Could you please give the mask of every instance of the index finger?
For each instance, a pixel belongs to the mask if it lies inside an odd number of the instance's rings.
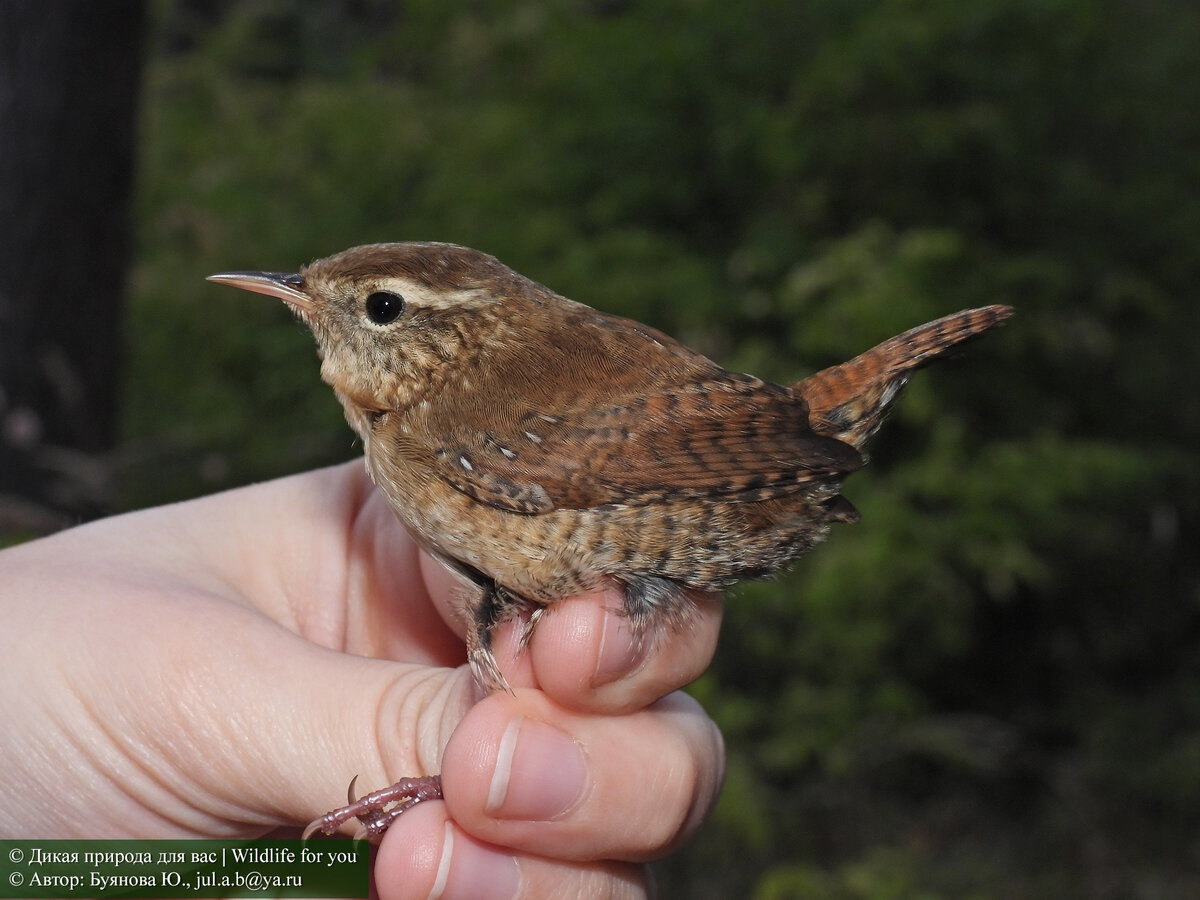
[[[525,651],[535,686],[566,708],[600,714],[622,714],[641,709],[695,680],[712,663],[723,611],[720,595],[688,591],[685,613],[637,635],[624,612],[621,589],[612,587],[589,594],[566,598],[551,605],[541,617]],[[520,635],[522,622],[498,632],[495,639],[502,660],[511,653]]]
[[[724,608],[719,594],[685,590],[683,608],[674,610],[669,620],[636,635],[624,611],[624,596],[619,586],[610,582],[600,590],[552,602],[543,610],[526,646],[520,646],[528,625],[525,620],[505,622],[493,630],[491,647],[500,668],[512,687],[536,687],[568,709],[601,714],[621,714],[640,709],[695,680],[712,663]],[[449,622],[465,628],[463,587],[440,562],[422,553],[421,564],[423,581]],[[456,607],[459,614],[448,613],[446,607]]]

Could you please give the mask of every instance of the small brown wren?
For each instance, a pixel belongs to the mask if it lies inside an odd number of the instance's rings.
[[[479,251],[442,243],[393,243],[358,247],[312,263],[296,274],[232,272],[210,276],[211,280],[283,299],[313,332],[320,350],[322,378],[332,386],[351,426],[363,440],[368,471],[417,542],[476,587],[468,598],[467,655],[478,683],[488,691],[508,688],[489,648],[491,628],[518,612],[530,614],[530,631],[547,605],[611,579],[623,589],[625,613],[636,634],[684,621],[690,608],[684,588],[720,591],[742,580],[769,576],[826,537],[832,522],[857,522],[858,512],[840,495],[841,480],[864,464],[864,449],[914,370],[1006,319],[1013,310],[997,305],[959,312],[910,330],[845,363],[786,387],[728,371],[655,329],[566,299]],[[405,808],[439,792],[435,779],[408,779],[313,823],[330,834],[353,815],[374,835]]]

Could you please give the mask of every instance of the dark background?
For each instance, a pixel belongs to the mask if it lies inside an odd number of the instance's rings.
[[[733,368],[780,380],[798,378],[922,321],[966,306],[1007,302],[1019,311],[1007,328],[915,380],[848,494],[865,515],[776,582],[734,591],[717,664],[693,689],[722,724],[730,749],[728,784],[714,818],[692,845],[657,868],[664,896],[898,900],[1200,897],[1200,473],[1200,328],[1200,6],[1181,0],[644,0],[411,0],[171,0],[143,3],[0,2],[0,536],[9,543],[100,514],[172,500],[351,457],[359,452],[318,372],[311,339],[280,305],[206,284],[207,273],[238,268],[286,270],[362,241],[432,239],[475,245],[576,300],[652,322]]]

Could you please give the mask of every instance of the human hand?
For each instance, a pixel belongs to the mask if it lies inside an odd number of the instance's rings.
[[[442,771],[445,801],[424,803],[399,818],[378,847],[374,872],[380,897],[487,896],[642,896],[646,890],[639,861],[666,853],[694,831],[714,802],[723,763],[719,733],[692,699],[674,692],[708,665],[719,625],[719,603],[699,595],[692,626],[638,655],[623,626],[616,595],[565,599],[544,617],[525,652],[516,656],[516,627],[497,630],[497,655],[514,692],[477,699],[464,657],[451,576],[417,550],[356,463],[94,523],[0,553],[0,651],[11,674],[0,694],[0,753],[7,762],[0,779],[0,832],[42,837],[249,837],[312,819],[339,801],[349,777],[358,772],[360,789],[387,785],[401,776]]]

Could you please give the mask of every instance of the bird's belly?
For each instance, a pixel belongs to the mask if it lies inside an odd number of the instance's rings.
[[[756,502],[660,501],[643,505],[614,505],[583,509],[557,509],[539,516],[514,513],[479,502],[436,477],[400,484],[372,465],[374,478],[392,481],[385,489],[393,510],[425,549],[468,565],[530,601],[546,602],[593,588],[604,578],[661,577],[701,590],[723,590],[741,579],[766,577],[820,541],[829,530],[803,496]]]

